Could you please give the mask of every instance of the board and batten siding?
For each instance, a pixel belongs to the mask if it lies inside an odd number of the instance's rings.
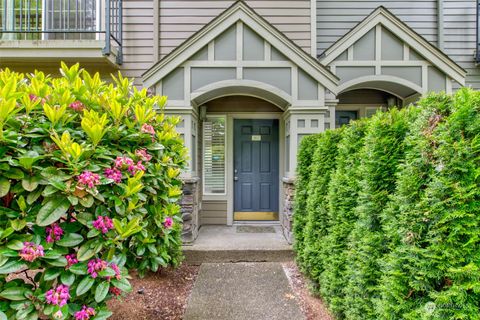
[[[374,1],[364,0],[360,1],[350,0],[335,0],[329,1],[317,0],[317,54],[320,55],[379,6],[384,6],[410,27],[433,44],[437,46],[438,30],[437,0],[420,0],[400,1],[394,0]],[[474,61],[475,39],[475,18],[475,0],[444,0],[444,29],[444,47],[443,51],[468,72],[466,84],[480,90],[480,68],[475,66]],[[454,88],[458,88],[459,84],[454,84]]]
[[[197,31],[207,24],[235,2],[231,0],[212,0],[208,1],[198,0],[175,0],[177,1],[162,0],[160,3],[160,30],[159,34],[160,50],[160,58],[165,56]],[[270,0],[247,0],[246,3],[253,8],[253,9],[307,52],[310,53],[311,37],[311,1],[307,0],[300,0],[290,1],[282,0],[278,1]]]
[[[134,78],[135,85],[141,86],[141,75],[153,65],[154,61],[154,43],[153,39],[154,35],[154,21],[153,0],[123,0],[123,64],[119,67],[123,75],[130,78]]]

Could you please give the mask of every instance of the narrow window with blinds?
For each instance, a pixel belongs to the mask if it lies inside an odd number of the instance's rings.
[[[226,172],[225,156],[226,152],[225,144],[226,140],[226,134],[225,117],[217,117],[213,118],[208,118],[203,124],[203,135],[204,153],[203,157],[204,181],[204,194],[212,194],[219,195],[227,193],[225,184],[226,180],[225,176]]]

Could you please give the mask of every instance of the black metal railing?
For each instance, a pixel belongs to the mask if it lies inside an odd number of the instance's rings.
[[[0,0],[0,40],[55,40],[88,39],[105,40],[105,46],[102,52],[106,55],[110,55],[115,47],[117,63],[122,64],[122,0]]]

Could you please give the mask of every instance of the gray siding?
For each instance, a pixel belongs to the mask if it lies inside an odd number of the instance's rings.
[[[379,6],[384,6],[409,26],[433,44],[437,46],[437,0],[420,0],[400,1],[392,0],[376,1],[364,0],[360,1],[350,0],[335,0],[329,1],[317,0],[317,55],[321,53],[344,35]],[[444,52],[468,72],[466,84],[480,90],[480,68],[475,66],[473,57],[475,48],[475,0],[444,0]]]
[[[446,53],[468,72],[466,80],[467,84],[477,89],[480,89],[480,67],[475,66],[474,58],[476,29],[476,5],[474,0],[467,1],[451,0],[445,0],[444,9],[444,45]]]
[[[201,28],[234,3],[234,0],[219,0],[209,1],[187,0],[166,1],[162,0],[160,3],[160,57],[164,56]],[[310,20],[311,13],[309,0],[302,0],[290,1],[282,0],[278,1],[270,0],[249,0],[245,2],[259,14],[276,27],[305,50],[310,53]]]
[[[227,225],[227,201],[202,200],[202,208],[200,214],[200,225],[211,224],[218,224]]]
[[[141,85],[141,76],[146,70],[152,66],[153,62],[153,38],[154,34],[153,29],[153,0],[124,0],[123,3],[123,46],[123,52],[124,62],[120,68],[124,76],[131,78],[135,78],[135,85]]]

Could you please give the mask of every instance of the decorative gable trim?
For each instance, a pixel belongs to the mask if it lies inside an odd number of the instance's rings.
[[[300,68],[330,91],[336,94],[339,79],[319,62],[294,43],[242,1],[237,1],[233,5],[196,33],[144,73],[143,78],[144,86],[149,87],[153,86],[176,68],[180,66],[190,58],[194,54],[210,43],[227,29],[240,21],[253,30],[273,47],[279,51]]]
[[[320,62],[324,65],[328,65],[337,58],[368,32],[380,24],[409,46],[421,54],[427,60],[451,78],[464,86],[465,82],[466,71],[445,54],[416,32],[384,7],[380,6],[356,26],[324,52],[320,58]]]

